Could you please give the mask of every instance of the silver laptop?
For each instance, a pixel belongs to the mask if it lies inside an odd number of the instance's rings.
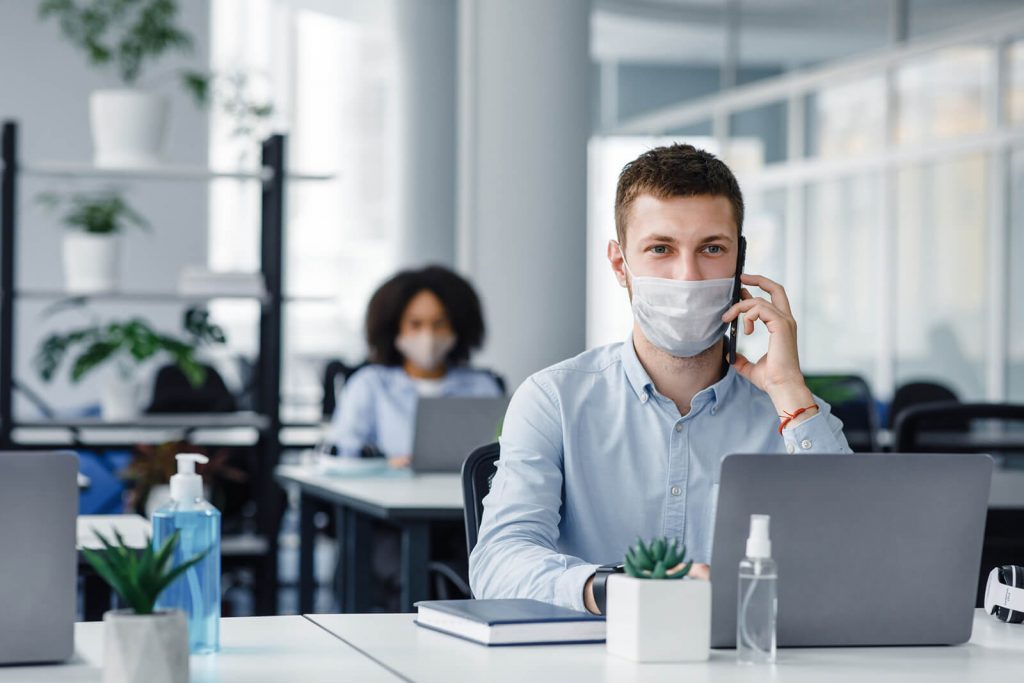
[[[464,461],[475,448],[496,441],[509,401],[507,397],[491,398],[421,398],[418,403],[416,416],[412,463],[413,470],[419,473],[442,472],[459,472]]]
[[[76,518],[78,510],[78,458],[72,453],[42,452],[0,453],[0,664],[48,662],[68,659],[74,652],[73,628],[76,616],[77,556],[76,543]]]
[[[722,464],[712,559],[712,647],[736,647],[737,567],[744,554],[751,514],[769,514],[773,556],[778,567],[778,646],[859,646],[959,644],[970,640],[993,463],[988,455],[931,454],[783,455],[728,455]]]

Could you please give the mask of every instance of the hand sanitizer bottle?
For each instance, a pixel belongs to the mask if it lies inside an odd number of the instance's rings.
[[[180,609],[187,615],[190,651],[193,654],[216,652],[219,648],[220,592],[220,536],[221,514],[204,497],[201,476],[195,473],[195,464],[208,462],[207,457],[197,454],[183,453],[177,455],[178,473],[170,478],[171,500],[155,512],[153,518],[153,545],[158,548],[175,530],[179,531],[179,541],[173,556],[172,566],[176,566],[204,552],[209,551],[202,560],[173,581],[160,595],[156,604],[157,609]]]
[[[750,531],[746,546],[746,557],[740,562],[737,603],[737,658],[740,663],[774,663],[776,656],[777,580],[777,565],[771,558],[771,543],[769,535],[770,516],[765,515],[751,515]]]

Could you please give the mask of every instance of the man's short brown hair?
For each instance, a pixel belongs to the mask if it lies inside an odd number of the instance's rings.
[[[711,154],[687,144],[674,144],[649,150],[625,166],[619,176],[615,204],[615,217],[617,236],[620,244],[625,248],[627,219],[632,204],[639,195],[648,194],[659,199],[707,195],[726,197],[731,205],[738,232],[742,234],[744,206],[741,190],[733,174],[726,164]]]

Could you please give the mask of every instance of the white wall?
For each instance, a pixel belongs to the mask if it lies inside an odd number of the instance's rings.
[[[88,96],[94,88],[118,86],[116,74],[88,67],[83,56],[63,40],[55,21],[42,22],[37,16],[37,3],[23,0],[0,0],[0,119],[14,119],[21,124],[20,155],[23,162],[53,160],[88,162],[92,154],[88,120]],[[127,235],[123,248],[122,287],[130,291],[174,291],[181,266],[206,263],[207,190],[204,183],[133,182],[125,185],[130,202],[152,223],[151,233],[135,231]],[[26,178],[20,183],[16,267],[18,288],[54,290],[62,286],[58,218],[40,210],[33,198],[41,191],[87,190],[109,187],[109,183],[81,180],[73,182]],[[70,407],[91,401],[99,395],[100,372],[75,388],[62,381],[45,386],[30,365],[39,339],[50,329],[60,329],[82,322],[82,315],[65,313],[46,321],[39,315],[45,303],[20,302],[15,327],[16,343],[15,378],[41,391],[55,406]],[[196,109],[180,89],[172,82],[159,88],[170,97],[172,112],[166,157],[172,163],[205,164],[207,151],[206,114]],[[195,47],[191,58],[169,58],[143,74],[144,79],[187,65],[202,68],[207,62],[209,8],[206,0],[181,0],[181,24],[195,36]],[[168,331],[179,331],[181,307],[108,305],[91,307],[105,317],[139,315]],[[35,413],[20,397],[14,409],[24,417]]]

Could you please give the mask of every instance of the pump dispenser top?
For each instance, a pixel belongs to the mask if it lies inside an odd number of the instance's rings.
[[[204,464],[208,462],[208,458],[204,455],[193,453],[181,453],[176,456],[178,472],[170,478],[170,494],[172,500],[179,503],[190,502],[203,497],[202,478],[195,471],[196,462]]]

